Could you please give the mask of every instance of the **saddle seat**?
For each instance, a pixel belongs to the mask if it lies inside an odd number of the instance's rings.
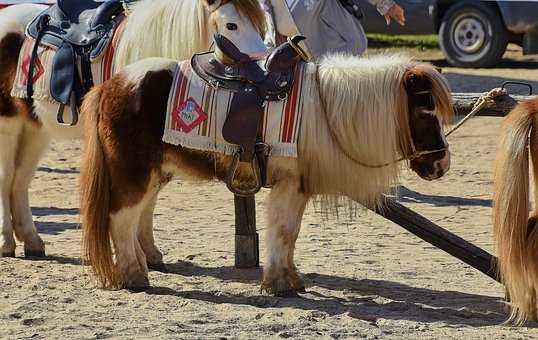
[[[99,53],[97,41],[103,39],[108,31],[114,27],[114,18],[123,11],[123,6],[120,0],[111,0],[104,2],[98,2],[91,0],[59,0],[57,4],[50,7],[43,12],[30,23],[27,30],[27,34],[36,40],[41,32],[44,35],[41,42],[59,48],[65,41],[77,46],[92,46],[92,54],[96,57]]]
[[[215,34],[214,39],[216,51],[207,53],[194,55],[190,62],[194,72],[209,85],[215,88],[222,88],[232,91],[233,95],[229,111],[223,126],[222,135],[227,142],[238,145],[240,150],[234,157],[234,162],[228,173],[227,184],[229,189],[237,195],[248,196],[255,194],[266,184],[266,163],[269,150],[261,139],[260,133],[265,101],[281,101],[286,99],[293,86],[294,70],[298,62],[303,58],[304,54],[297,44],[306,38],[300,36],[294,37],[275,49],[263,59],[253,58],[243,53],[229,40],[220,34]],[[239,162],[249,162],[256,179],[256,185],[244,190],[234,185],[235,175]]]
[[[298,36],[276,48],[264,58],[260,59],[254,58],[241,52],[232,42],[222,35],[216,33],[214,40],[217,51],[194,55],[191,62],[194,71],[210,85],[227,89],[238,93],[245,87],[255,89],[262,99],[271,101],[284,100],[292,87],[293,79],[293,68],[302,57],[295,50],[299,48],[297,44],[305,38]]]
[[[120,0],[109,0],[105,2],[98,2],[91,0],[58,0],[57,4],[51,6],[37,16],[28,26],[26,32],[27,36],[35,39],[35,43],[28,72],[28,79],[32,79],[39,44],[43,44],[56,50],[52,63],[52,69],[50,87],[52,97],[62,105],[58,114],[58,122],[63,124],[63,105],[70,104],[73,115],[72,125],[76,124],[78,117],[78,107],[84,94],[93,86],[93,78],[91,72],[91,62],[99,57],[106,49],[113,35],[114,31],[121,20],[123,11],[123,6]],[[27,96],[32,97],[33,93],[32,82],[28,80]],[[80,63],[80,73],[77,67]]]

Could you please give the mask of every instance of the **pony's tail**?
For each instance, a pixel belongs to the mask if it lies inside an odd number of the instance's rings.
[[[114,288],[117,284],[111,245],[109,227],[110,177],[99,132],[100,108],[101,95],[103,90],[101,86],[96,86],[86,95],[81,109],[85,127],[85,148],[82,159],[80,185],[81,213],[83,233],[83,251],[86,261],[90,264],[95,275],[104,288]]]
[[[535,228],[536,217],[529,219],[529,187],[528,138],[532,128],[531,140],[536,140],[538,132],[533,129],[533,123],[538,110],[533,110],[531,105],[524,103],[511,112],[503,123],[495,164],[493,220],[495,245],[498,258],[497,270],[499,276],[507,291],[507,296],[510,300],[510,312],[509,321],[520,325],[529,319],[536,319],[536,284],[538,284],[538,232]],[[534,155],[533,160],[535,172],[538,168]]]

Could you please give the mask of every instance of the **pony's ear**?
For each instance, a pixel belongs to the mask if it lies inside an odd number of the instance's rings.
[[[200,0],[206,9],[211,13],[215,11],[223,4],[224,0]]]

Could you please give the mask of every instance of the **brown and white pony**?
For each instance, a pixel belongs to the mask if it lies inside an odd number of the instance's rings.
[[[527,320],[537,320],[538,258],[538,230],[537,226],[538,218],[538,182],[538,98],[519,104],[505,119],[502,126],[495,164],[493,221],[495,246],[498,259],[498,271],[501,279],[506,288],[511,313],[509,320],[521,325]],[[534,180],[534,207],[530,215],[529,188],[529,150],[531,157]]]
[[[399,56],[384,56],[361,59],[356,57],[336,55],[323,59],[319,64],[307,64],[305,79],[301,90],[307,99],[301,124],[297,158],[271,156],[268,166],[268,175],[272,188],[268,199],[267,250],[262,289],[278,295],[304,291],[304,284],[295,267],[293,256],[302,216],[307,202],[315,196],[325,198],[330,205],[343,195],[368,205],[377,204],[380,195],[398,180],[401,168],[396,159],[408,158],[411,166],[421,177],[431,180],[441,176],[449,169],[450,157],[442,123],[453,115],[450,92],[442,76],[432,66]],[[177,61],[151,58],[129,66],[109,81],[93,89],[83,102],[83,114],[85,121],[85,145],[81,170],[81,209],[84,247],[87,258],[102,287],[144,289],[149,286],[146,254],[137,234],[153,210],[159,191],[176,175],[196,180],[224,179],[231,157],[169,145],[162,142],[168,97]]]
[[[0,226],[2,230],[0,237],[0,256],[15,256],[15,235],[24,245],[25,254],[31,256],[44,256],[44,244],[36,230],[29,205],[28,189],[38,163],[51,139],[72,138],[82,138],[82,125],[68,126],[57,124],[54,105],[45,100],[22,100],[10,96],[17,67],[17,63],[24,37],[24,31],[27,24],[46,7],[41,5],[24,4],[9,7],[0,11]],[[118,70],[135,61],[150,57],[166,57],[180,60],[190,58],[193,54],[208,50],[214,32],[218,31],[232,41],[245,53],[263,53],[266,49],[260,36],[264,29],[264,14],[256,0],[141,0],[129,15],[116,52],[114,69]],[[160,253],[154,250],[153,263],[159,264]]]

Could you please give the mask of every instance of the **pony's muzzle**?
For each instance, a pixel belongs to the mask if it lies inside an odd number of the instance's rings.
[[[432,181],[440,178],[448,172],[450,168],[450,150],[440,151],[440,152],[420,157],[415,160],[411,161],[410,168],[420,177],[425,180]]]

